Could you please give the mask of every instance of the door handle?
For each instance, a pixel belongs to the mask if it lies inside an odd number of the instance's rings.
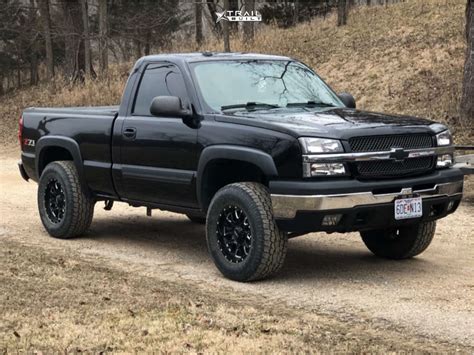
[[[136,137],[136,128],[132,127],[128,127],[123,130],[123,136],[129,139],[135,139]]]

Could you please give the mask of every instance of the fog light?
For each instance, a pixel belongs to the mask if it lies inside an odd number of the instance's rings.
[[[343,163],[308,163],[305,170],[305,177],[320,176],[329,176],[346,175],[346,171],[345,167]]]
[[[453,158],[451,154],[446,154],[438,156],[437,161],[437,165],[436,163],[437,168],[446,168],[451,166],[453,162]]]
[[[324,226],[333,226],[337,225],[340,221],[342,217],[342,214],[336,214],[332,215],[325,215],[323,219],[322,224]]]

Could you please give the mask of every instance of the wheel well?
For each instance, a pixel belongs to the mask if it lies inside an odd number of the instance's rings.
[[[206,211],[213,197],[218,190],[228,184],[239,182],[258,182],[267,186],[268,182],[264,173],[258,166],[249,162],[225,159],[215,159],[208,163],[202,175],[201,188],[201,207]]]
[[[53,146],[51,147],[47,147],[42,150],[38,168],[39,168],[38,175],[40,177],[44,168],[50,163],[55,161],[68,160],[73,160],[71,153],[66,149],[61,147]]]

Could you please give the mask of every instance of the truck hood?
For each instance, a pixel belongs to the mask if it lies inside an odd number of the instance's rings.
[[[445,126],[426,119],[399,115],[394,115],[343,108],[333,108],[316,111],[301,109],[281,110],[277,109],[271,110],[262,110],[249,112],[245,111],[239,111],[218,116],[216,120],[276,130],[298,137],[303,136],[323,137],[341,139],[349,138],[353,136],[383,134],[399,134],[427,132],[432,134],[445,130]]]

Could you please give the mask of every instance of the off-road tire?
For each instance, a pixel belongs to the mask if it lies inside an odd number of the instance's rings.
[[[194,215],[188,214],[186,214],[187,217],[191,222],[199,224],[205,224],[206,222],[206,217]]]
[[[280,270],[285,260],[287,249],[287,235],[279,230],[274,220],[271,200],[267,188],[262,184],[251,182],[229,184],[217,192],[212,200],[208,210],[206,232],[208,249],[217,267],[225,277],[238,281],[252,281],[266,278]],[[252,236],[250,250],[245,259],[239,263],[231,263],[225,256],[218,243],[218,228],[217,224],[220,215],[224,209],[231,205],[240,208],[248,218]]]
[[[87,230],[92,222],[95,202],[84,190],[80,182],[76,167],[72,161],[56,161],[47,165],[42,173],[39,181],[37,198],[40,217],[43,224],[46,230],[51,236],[56,238],[67,239],[79,236]],[[46,189],[49,183],[53,178],[61,184],[65,197],[64,217],[58,223],[53,223],[48,215],[45,203]]]
[[[360,232],[363,241],[369,250],[377,256],[390,259],[408,259],[420,254],[429,246],[434,236],[436,227],[436,221],[424,222],[403,227],[386,230],[376,230]]]

